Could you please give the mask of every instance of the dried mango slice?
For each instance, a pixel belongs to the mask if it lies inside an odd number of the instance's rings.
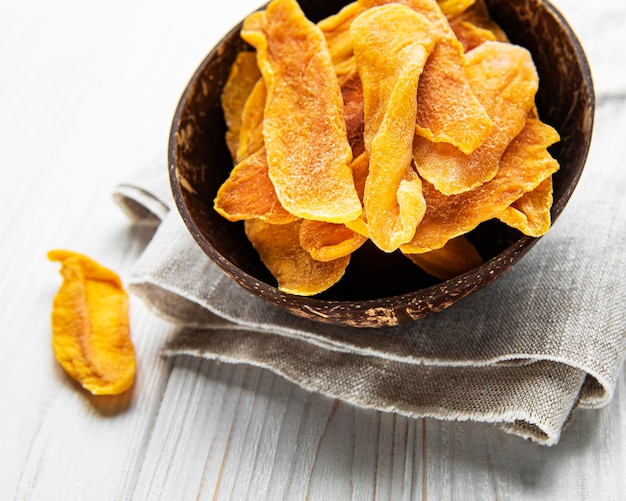
[[[245,51],[239,55],[234,63],[224,89],[224,94],[237,94],[232,96],[223,96],[222,101],[226,122],[228,128],[226,138],[236,163],[240,162],[263,146],[263,120],[266,97],[265,84],[259,71],[255,52]],[[323,20],[318,25],[326,38],[336,74],[343,86],[345,80],[351,80],[348,85],[354,87],[354,74],[358,76],[353,58],[352,43],[350,38],[349,27],[353,19],[361,9],[356,2],[347,6],[337,14]],[[243,105],[233,103],[236,99],[240,100],[244,95],[246,99]],[[254,85],[249,86],[255,78]]]
[[[497,172],[499,159],[510,142],[523,128],[528,114],[534,105],[534,99],[538,86],[538,76],[530,53],[522,47],[502,42],[486,42],[466,54],[467,58],[466,72],[472,88],[490,115],[494,123],[494,128],[485,143],[471,154],[466,155],[451,145],[443,143],[434,143],[420,136],[415,136],[413,153],[417,169],[422,178],[434,185],[436,189],[447,195],[457,194],[477,187],[493,178]]]
[[[251,91],[243,107],[241,121],[238,138],[238,145],[235,157],[235,162],[240,163],[247,157],[260,149],[264,145],[263,132],[264,109],[266,100],[266,90],[264,81],[259,78]]]
[[[469,22],[463,21],[454,24],[453,29],[457,38],[463,47],[464,51],[469,51],[487,41],[497,41],[496,35],[492,31],[481,28]]]
[[[549,229],[551,225],[551,217],[550,210],[553,200],[553,191],[552,178],[548,177],[539,186],[532,191],[524,195],[505,210],[499,217],[500,221],[508,225],[517,229],[528,236],[537,237],[544,235]]]
[[[300,229],[300,242],[303,248],[310,254],[313,259],[320,261],[331,261],[349,255],[363,245],[368,238],[361,235],[348,228],[344,224],[339,224],[308,220],[303,220]]]
[[[60,262],[63,281],[54,299],[51,318],[52,326],[52,345],[55,356],[66,372],[86,389],[96,395],[114,395],[124,392],[132,385],[136,370],[135,352],[130,336],[128,305],[128,297],[118,275],[84,255],[65,250],[52,250],[46,256],[52,261]]]
[[[475,3],[476,0],[438,0],[439,6],[446,17],[449,20],[456,18],[464,12]]]
[[[404,254],[413,262],[429,274],[441,279],[446,280],[455,277],[483,264],[483,259],[470,241],[465,236],[460,236],[449,240],[443,247],[428,252],[417,254]]]
[[[463,47],[466,53],[487,41],[491,41],[510,42],[504,31],[491,17],[484,0],[476,0],[471,6],[459,15],[450,20],[450,26]]]
[[[257,49],[257,59],[265,84],[267,94],[264,112],[263,133],[267,153],[268,171],[280,202],[291,213],[299,217],[339,223],[355,219],[362,210],[354,185],[350,168],[352,153],[346,134],[341,91],[324,36],[319,28],[307,19],[295,0],[273,0],[264,11],[254,13],[245,20],[241,37]]]
[[[254,218],[259,218],[268,223],[279,224],[295,221],[297,218],[283,208],[278,199],[273,185],[269,178],[265,147],[250,155],[234,167],[229,177],[220,187],[214,201],[214,207],[217,212],[230,221],[237,221]]]
[[[445,196],[428,183],[424,183],[424,193],[427,209],[423,219],[416,231],[413,240],[400,248],[407,254],[426,252],[443,247],[448,240],[467,233],[484,221],[499,217],[505,209],[525,194],[533,190],[544,180],[558,170],[559,164],[546,149],[559,140],[559,135],[553,128],[533,118],[529,118],[520,134],[511,142],[501,159],[498,173],[492,180],[471,191],[460,194]]]
[[[243,111],[248,98],[253,88],[261,76],[256,63],[256,53],[249,51],[245,51],[238,54],[230,70],[229,75],[223,89],[221,96],[221,103],[227,128],[226,137],[226,142],[233,160],[237,159],[237,154]]]
[[[341,83],[345,75],[350,75],[356,68],[353,56],[352,42],[350,32],[350,26],[352,22],[363,9],[356,1],[347,5],[336,14],[322,20],[317,24],[324,35],[326,39],[331,57],[337,75]]]
[[[493,124],[488,114],[470,87],[464,68],[463,47],[456,38],[443,12],[435,0],[400,0],[399,4],[404,4],[427,17],[440,30],[441,38],[437,43],[424,68],[417,94],[418,103],[416,119],[416,133],[432,141],[453,145],[468,155],[481,145],[490,134]],[[386,4],[395,0],[358,0],[366,8]]]
[[[483,144],[492,130],[493,122],[469,85],[464,69],[462,53],[463,49],[456,38],[447,37],[437,45],[424,70],[417,97],[418,103],[418,114],[416,118],[416,133],[421,136],[437,143],[450,144],[466,154],[470,154]]]
[[[494,21],[489,12],[484,0],[475,0],[474,4],[467,9],[461,14],[450,20],[450,26],[462,43],[463,41],[463,25],[470,26],[478,32],[489,32],[488,37],[501,42],[510,42],[504,30]],[[468,47],[466,51],[470,50]]]
[[[306,296],[313,295],[323,292],[339,281],[344,274],[350,260],[350,255],[331,261],[325,262],[315,260],[300,244],[300,220],[282,225],[272,225],[259,220],[251,219],[244,222],[246,235],[258,253],[262,261],[276,279],[280,290],[287,293]]]
[[[268,223],[281,224],[299,219],[281,206],[269,176],[266,152],[260,135],[260,148],[255,151],[246,151],[242,160],[234,167],[229,177],[221,186],[214,201],[214,209],[229,221],[237,221],[258,217]],[[341,89],[344,105],[344,119],[346,123],[348,141],[356,157],[364,151],[363,130],[364,125],[363,114],[362,87],[358,74],[355,72],[343,82]],[[251,110],[253,103],[257,98],[252,92],[247,104]],[[364,169],[356,167],[362,173],[367,174],[367,164]],[[362,190],[358,196],[362,201]],[[362,175],[362,185],[366,181]],[[354,162],[350,169],[355,169]],[[254,115],[250,110],[250,116]],[[262,121],[262,111],[260,117]]]
[[[352,163],[352,171],[355,184],[360,200],[364,199],[365,185],[369,171],[369,156],[364,150]],[[368,237],[369,233],[364,213],[362,213],[360,217],[352,221],[344,223],[348,228],[362,236]]]
[[[338,224],[307,220],[303,220],[300,230],[300,243],[311,255],[315,260],[327,261],[348,255],[355,251],[367,240],[368,234],[367,225],[361,217],[356,220],[343,224]],[[362,201],[368,169],[368,156],[364,151],[353,161],[351,165],[357,191]]]
[[[381,249],[387,252],[395,251],[400,244],[410,240],[425,209],[421,188],[421,182],[412,166],[411,153],[417,104],[415,99],[419,78],[427,58],[438,38],[438,30],[422,15],[401,4],[390,4],[366,10],[353,21],[351,28],[355,57],[363,87],[365,129],[364,133],[365,147],[369,157],[369,171],[365,185],[364,206],[369,232],[369,238]]]

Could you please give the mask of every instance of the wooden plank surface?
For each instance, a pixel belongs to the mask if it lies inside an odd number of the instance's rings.
[[[558,446],[545,448],[478,424],[416,420],[360,409],[307,392],[266,371],[182,357],[163,359],[158,351],[171,333],[171,326],[155,317],[137,298],[131,297],[131,325],[139,362],[137,381],[131,394],[101,399],[86,396],[58,367],[50,349],[50,306],[59,283],[57,266],[46,261],[45,251],[62,246],[88,254],[126,277],[151,234],[130,225],[111,199],[112,188],[145,162],[164,155],[172,112],[187,80],[208,49],[242,17],[262,3],[254,0],[160,2],[28,0],[0,3],[0,130],[3,176],[0,185],[0,305],[0,444],[0,499],[234,499],[383,499],[622,499],[626,490],[626,374],[623,370],[611,405],[598,411],[578,411]],[[554,0],[580,35],[592,65],[598,97],[595,137],[589,161],[596,168],[623,163],[626,126],[626,4],[620,0]]]

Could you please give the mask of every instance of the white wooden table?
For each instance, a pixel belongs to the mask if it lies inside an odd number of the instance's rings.
[[[66,377],[51,354],[49,317],[52,298],[59,284],[58,265],[46,261],[46,250],[62,247],[85,253],[126,277],[148,237],[132,227],[110,197],[113,187],[144,162],[165,154],[171,117],[183,87],[202,57],[229,28],[259,4],[261,0],[73,1],[0,1],[0,235],[0,499],[87,500],[146,499],[599,499],[624,499],[626,492],[626,381],[624,369],[611,405],[599,411],[577,411],[558,445],[549,449],[505,434],[485,425],[416,420],[359,409],[307,392],[266,371],[187,358],[163,359],[158,353],[172,328],[149,312],[137,298],[131,297],[131,326],[139,364],[134,390],[120,397],[92,398]],[[612,150],[592,149],[589,162],[623,162],[626,120],[626,4],[621,0],[554,0],[581,37],[593,67],[598,98],[595,135],[614,135]]]

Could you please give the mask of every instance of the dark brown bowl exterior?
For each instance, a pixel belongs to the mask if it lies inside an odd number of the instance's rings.
[[[327,323],[363,327],[374,327],[396,325],[442,310],[490,283],[511,268],[537,241],[495,221],[486,222],[468,235],[486,261],[482,266],[447,281],[436,280],[399,254],[384,254],[367,244],[354,254],[345,277],[335,286],[317,297],[301,297],[279,292],[275,282],[244,235],[243,224],[228,222],[214,211],[213,202],[218,188],[229,175],[233,165],[224,140],[225,126],[219,97],[236,53],[249,47],[239,38],[240,24],[224,37],[221,43],[207,55],[192,77],[179,102],[172,124],[169,148],[169,174],[175,202],[187,227],[200,247],[225,273],[247,290],[270,303],[302,317]],[[537,105],[541,118],[559,131],[562,140],[550,150],[562,167],[554,178],[553,222],[557,219],[567,203],[581,175],[589,148],[594,119],[595,99],[589,66],[579,41],[559,12],[548,3],[537,0],[486,0],[492,17],[503,27],[512,41],[529,49],[533,55],[540,77]],[[334,13],[352,0],[300,0],[301,8],[315,22]]]

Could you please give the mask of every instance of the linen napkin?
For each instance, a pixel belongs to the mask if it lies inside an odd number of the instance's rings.
[[[154,311],[177,326],[174,336],[162,350],[166,356],[185,354],[267,368],[304,388],[360,406],[417,417],[488,422],[508,432],[548,445],[556,444],[576,407],[599,408],[610,401],[626,351],[626,290],[624,250],[626,246],[626,207],[620,192],[606,194],[616,180],[610,170],[593,167],[594,175],[584,175],[577,192],[555,225],[514,268],[491,285],[443,311],[411,323],[393,327],[363,329],[323,325],[294,316],[268,304],[239,287],[206,257],[184,226],[171,198],[165,165],[157,161],[115,189],[114,198],[136,224],[154,224],[155,234],[134,266],[128,284],[130,291],[143,299]]]

